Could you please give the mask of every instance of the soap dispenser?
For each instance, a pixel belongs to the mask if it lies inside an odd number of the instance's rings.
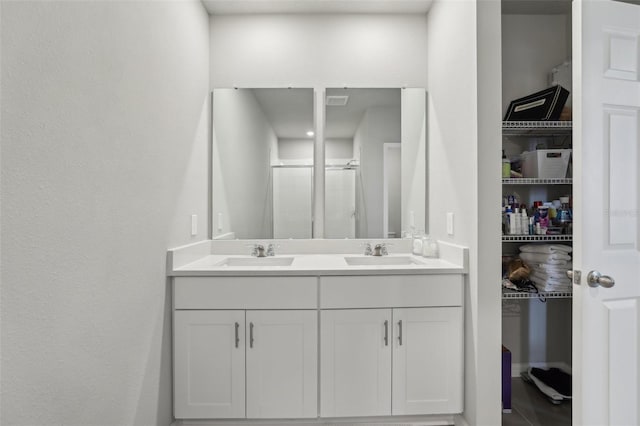
[[[413,233],[412,238],[413,239],[412,244],[412,248],[413,246],[412,252],[414,255],[418,255],[421,256],[423,252],[423,240],[424,232],[420,230],[418,231]]]

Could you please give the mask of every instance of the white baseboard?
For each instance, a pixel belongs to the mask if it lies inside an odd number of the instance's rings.
[[[564,362],[540,362],[536,363],[512,363],[512,378],[519,377],[522,372],[526,372],[531,367],[542,368],[546,369],[551,368],[558,368],[566,372],[571,373],[572,371],[571,366]]]

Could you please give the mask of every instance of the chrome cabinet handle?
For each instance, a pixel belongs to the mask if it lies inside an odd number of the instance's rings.
[[[587,282],[590,287],[596,287],[600,286],[606,288],[610,288],[615,285],[615,281],[612,277],[604,275],[597,271],[594,270],[589,272],[587,276]]]
[[[235,322],[235,347],[238,348],[239,348],[239,326],[240,326],[238,322]]]
[[[399,320],[398,323],[399,329],[399,333],[398,338],[400,347],[403,343],[402,331],[402,327],[403,323],[402,320]]]
[[[250,348],[253,348],[254,338],[253,332],[254,328],[254,325],[251,321],[250,326]]]
[[[384,323],[385,330],[384,339],[385,346],[388,346],[388,320],[385,320]]]

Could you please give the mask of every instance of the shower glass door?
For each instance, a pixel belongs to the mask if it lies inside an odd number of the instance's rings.
[[[286,167],[272,167],[273,197],[273,234],[275,239],[304,238],[312,238],[312,168],[308,166],[301,167],[292,166]]]
[[[325,238],[355,238],[356,204],[356,170],[352,168],[327,168],[325,171]]]

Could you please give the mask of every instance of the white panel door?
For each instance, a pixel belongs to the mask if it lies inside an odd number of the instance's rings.
[[[436,308],[410,308],[393,310],[394,337],[393,346],[393,360],[392,415],[399,415],[458,413],[462,412],[463,388],[463,315],[461,307],[438,307]]]
[[[356,169],[326,169],[325,178],[325,238],[355,238],[356,194],[355,195]]]
[[[376,416],[391,415],[391,309],[354,309],[352,310],[321,310],[321,417]]]
[[[245,418],[245,358],[244,327],[245,315],[244,311],[199,311],[179,310],[174,312],[174,416],[179,419],[208,418]]]
[[[581,0],[573,2],[574,54],[574,175],[575,212],[574,267],[582,272],[581,284],[574,286],[573,370],[574,374],[573,425],[640,425],[638,366],[640,355],[638,348],[639,331],[640,269],[639,181],[640,155],[639,143],[640,91],[640,6],[608,1]],[[597,284],[588,286],[588,275],[593,270],[615,279],[615,285],[609,289]]]
[[[298,311],[247,311],[247,418],[317,418],[317,310],[300,310]]]
[[[274,238],[280,239],[297,238],[312,238],[312,167],[283,167],[281,168],[273,168],[273,226]]]

